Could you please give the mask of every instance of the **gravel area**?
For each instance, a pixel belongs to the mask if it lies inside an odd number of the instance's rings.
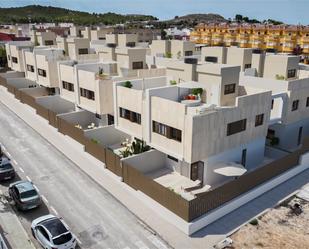
[[[247,248],[254,249],[252,248],[283,249],[309,249],[309,202],[305,201],[294,196],[269,211],[257,219],[252,221],[243,227],[231,236],[233,243],[232,248]],[[301,204],[302,213],[298,214],[291,209],[295,203]]]

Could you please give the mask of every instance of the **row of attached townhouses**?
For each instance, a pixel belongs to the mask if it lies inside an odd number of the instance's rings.
[[[139,169],[144,174],[163,186],[172,190],[187,200],[197,199],[197,194],[205,193],[234,180],[244,174],[255,171],[266,164],[298,149],[302,144],[303,139],[309,135],[309,68],[300,64],[298,56],[265,53],[247,48],[204,47],[199,54],[192,42],[156,40],[149,47],[139,43],[137,35],[131,34],[105,34],[105,40],[92,51],[89,39],[76,37],[62,38],[56,37],[57,46],[34,46],[28,42],[9,42],[6,46],[9,67],[14,71],[23,72],[26,80],[31,81],[37,86],[46,88],[50,94],[74,104],[76,112],[83,110],[93,114],[99,127],[109,127],[109,134],[118,134],[117,137],[134,139],[145,143],[152,149],[136,158],[128,156],[127,161],[138,163]],[[118,148],[110,146],[123,157],[123,151],[119,151],[119,146],[126,141],[118,141]]]

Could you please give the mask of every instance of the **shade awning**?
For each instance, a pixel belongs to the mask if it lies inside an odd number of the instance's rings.
[[[215,173],[226,176],[232,176],[237,177],[235,176],[240,176],[247,172],[247,169],[244,168],[243,165],[232,162],[227,162],[229,163],[222,163],[215,165],[217,166],[215,170],[214,171]]]

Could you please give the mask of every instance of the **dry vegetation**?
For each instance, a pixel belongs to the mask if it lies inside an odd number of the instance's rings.
[[[265,214],[261,217],[258,218],[258,224],[256,225],[248,224],[231,236],[233,243],[233,248],[247,248],[254,249],[252,248],[283,249],[309,249],[309,203],[300,199],[293,197]],[[293,213],[290,208],[296,202],[300,203],[304,211],[299,215]]]

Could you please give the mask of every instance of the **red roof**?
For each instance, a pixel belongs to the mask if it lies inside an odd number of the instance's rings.
[[[30,38],[26,37],[17,37],[13,34],[9,34],[0,32],[0,41],[21,41],[30,40]]]

